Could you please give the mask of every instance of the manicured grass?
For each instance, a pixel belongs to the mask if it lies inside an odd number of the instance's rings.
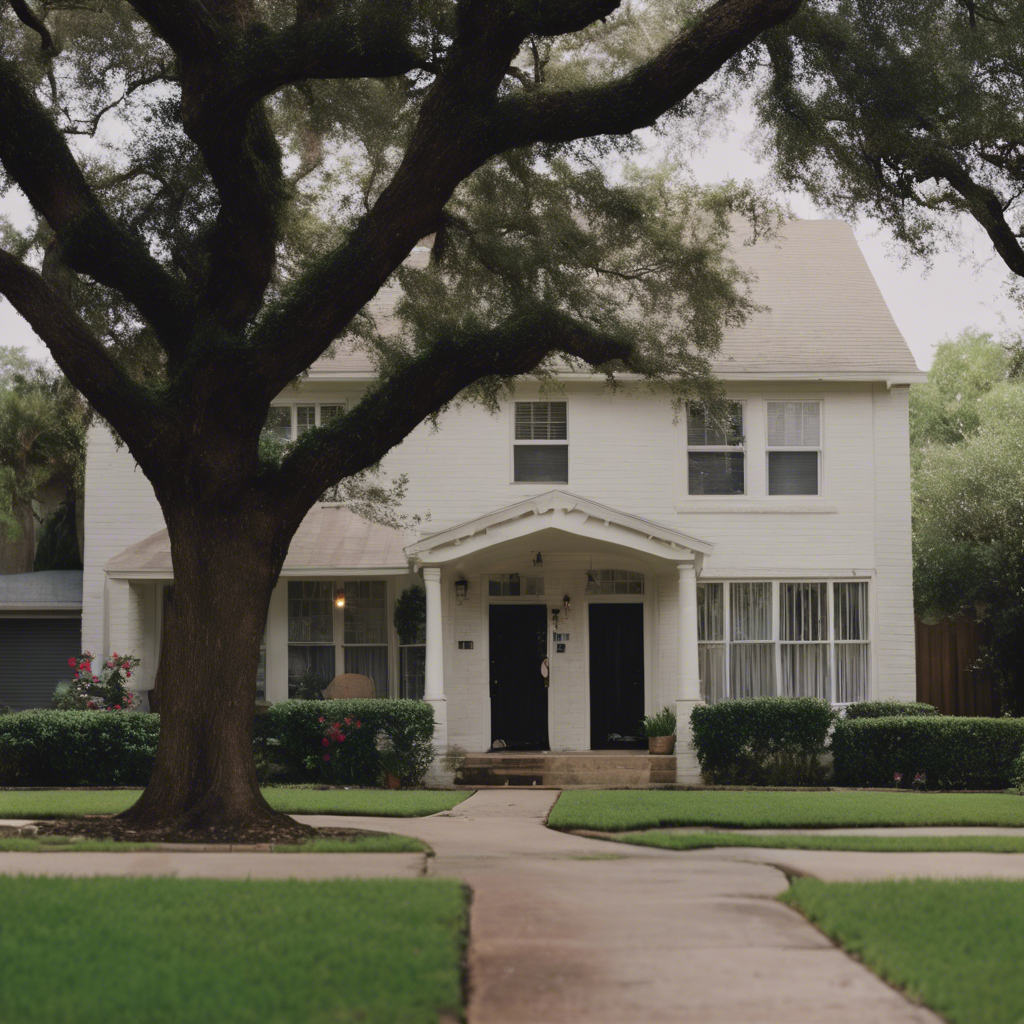
[[[433,1024],[444,1014],[461,1020],[463,955],[467,920],[467,893],[457,882],[442,880],[227,881],[135,878],[68,879],[0,876],[0,1020],[31,1024],[107,1024],[111,1021],[144,1021],[148,1024],[192,1024],[197,1021],[242,1024]]]
[[[275,809],[294,814],[326,814],[399,817],[417,817],[451,809],[472,794],[465,792],[410,790],[319,790],[294,787],[272,787],[262,790],[268,801]],[[54,818],[98,814],[117,814],[127,809],[137,800],[142,790],[109,790],[0,791],[0,818]]]
[[[349,840],[333,838],[315,839],[307,843],[290,845],[283,844],[275,845],[272,852],[329,853],[368,853],[421,852],[428,851],[429,847],[418,839],[392,834],[382,834],[378,836],[361,836]],[[0,852],[45,852],[49,850],[68,852],[135,852],[161,850],[160,844],[137,843],[108,840],[72,840],[67,837],[13,837],[0,839]]]
[[[886,980],[956,1024],[1016,1024],[1024,1019],[1024,989],[1019,970],[1024,959],[1024,882],[996,880],[935,881],[925,880],[830,884],[800,877],[781,898],[807,915],[823,931]]]
[[[615,835],[615,840],[623,843],[677,850],[687,850],[728,847],[742,847],[770,849],[834,850],[884,852],[990,852],[1013,853],[1024,852],[1024,837],[1008,836],[852,836],[793,834],[781,835],[752,835],[739,833],[647,831]]]
[[[828,792],[729,790],[673,791],[616,790],[600,791],[574,790],[563,792],[549,815],[548,825],[561,829],[589,829],[601,831],[625,831],[674,826],[716,826],[734,828],[810,828],[878,826],[977,825],[1024,827],[1024,798],[1014,793],[986,794],[840,791]]]

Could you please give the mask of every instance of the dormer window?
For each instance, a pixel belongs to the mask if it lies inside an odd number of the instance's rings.
[[[691,403],[687,410],[687,464],[688,494],[693,495],[743,495],[745,491],[745,453],[743,407],[738,401],[729,404],[726,417],[715,417],[699,403]]]
[[[568,484],[567,402],[529,401],[514,403],[513,482]]]

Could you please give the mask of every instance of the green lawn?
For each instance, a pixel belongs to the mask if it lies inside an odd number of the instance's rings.
[[[465,792],[410,790],[318,790],[293,787],[263,789],[270,805],[278,810],[295,814],[330,814],[371,816],[416,817],[450,809],[472,794]],[[96,790],[0,791],[0,818],[46,818],[69,817],[92,814],[115,814],[124,811],[138,799],[141,790]]]
[[[1024,798],[1014,793],[984,794],[844,791],[828,792],[729,790],[675,791],[614,790],[598,791],[574,790],[563,792],[551,812],[547,824],[558,829],[589,829],[601,831],[625,831],[674,826],[714,826],[734,828],[756,828],[963,825],[1015,826],[1024,828]]]
[[[1017,1024],[1024,1019],[1024,990],[1020,973],[1024,955],[1024,882],[995,880],[937,881],[925,880],[830,884],[799,877],[781,898],[806,914],[815,924],[883,978],[938,1012],[953,1024]]]
[[[468,916],[466,891],[456,882],[443,880],[223,881],[189,879],[0,877],[0,1020],[31,1024],[107,1024],[111,1021],[144,1021],[148,1024],[192,1024],[199,1021],[240,1024],[434,1024],[442,1014],[462,1020],[462,962]]]
[[[384,833],[373,836],[362,836],[351,839],[320,838],[301,844],[275,845],[274,852],[329,853],[372,853],[419,852],[429,851],[429,847],[419,840],[412,837]],[[78,852],[132,852],[161,850],[160,844],[135,843],[112,840],[72,840],[68,837],[56,836],[43,838],[25,837],[0,838],[0,852],[44,852],[51,850]]]
[[[739,833],[647,831],[619,834],[614,837],[618,842],[676,850],[735,847],[886,852],[955,852],[959,851],[1015,853],[1024,852],[1024,836],[853,836],[792,834],[782,835],[752,835]]]

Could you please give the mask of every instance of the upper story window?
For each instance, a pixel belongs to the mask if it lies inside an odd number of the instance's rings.
[[[692,495],[741,495],[745,493],[745,463],[743,409],[741,402],[730,403],[727,419],[714,418],[703,406],[692,402],[687,409],[687,464],[688,492]]]
[[[514,403],[513,481],[517,482],[568,483],[567,403],[563,401],[530,401]]]
[[[768,495],[816,495],[820,493],[821,447],[821,403],[817,401],[767,401],[767,456]]]
[[[330,404],[307,403],[289,404],[276,404],[270,407],[265,427],[268,431],[285,440],[294,440],[308,430],[325,424],[335,416],[344,411],[346,407],[344,403],[335,402]]]

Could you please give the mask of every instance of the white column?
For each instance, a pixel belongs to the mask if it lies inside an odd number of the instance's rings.
[[[437,755],[445,755],[448,745],[447,712],[444,691],[444,664],[441,574],[441,567],[424,567],[423,576],[425,591],[426,617],[425,685],[424,700],[433,706],[435,719],[434,746]],[[426,783],[451,784],[451,779],[443,778],[437,759],[427,776]]]
[[[679,683],[677,703],[677,782],[681,784],[695,784],[700,782],[700,770],[692,743],[690,715],[695,706],[702,703],[699,674],[696,571],[693,562],[678,565],[679,581],[678,605],[679,609]]]

